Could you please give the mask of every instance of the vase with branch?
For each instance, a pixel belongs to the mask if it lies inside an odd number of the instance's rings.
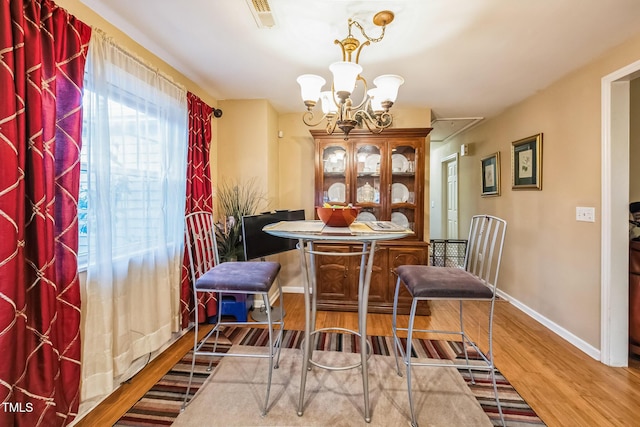
[[[221,262],[237,260],[244,261],[245,257],[242,238],[242,216],[257,214],[259,208],[266,200],[265,193],[259,188],[256,177],[245,181],[223,181],[218,187],[217,192],[218,222],[216,228],[216,237],[218,245],[218,250]]]

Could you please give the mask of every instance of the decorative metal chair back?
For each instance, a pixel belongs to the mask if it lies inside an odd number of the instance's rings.
[[[481,279],[485,284],[491,288],[495,296],[495,291],[499,273],[506,228],[506,221],[496,217],[487,215],[477,215],[472,218],[464,265],[466,270]]]
[[[215,266],[219,264],[219,259],[213,214],[209,212],[201,211],[189,214],[185,217],[186,225],[186,249],[189,255],[191,279],[192,283],[195,283],[196,279]]]

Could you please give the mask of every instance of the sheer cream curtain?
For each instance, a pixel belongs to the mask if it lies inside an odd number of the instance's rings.
[[[101,31],[94,29],[90,44],[85,78],[83,164],[84,180],[81,184],[81,195],[86,194],[86,225],[80,220],[80,230],[85,226],[87,246],[87,277],[83,303],[82,401],[107,394],[129,377],[136,360],[143,361],[171,339],[172,333],[179,330],[179,302],[183,240],[188,119],[186,91],[120,48]]]

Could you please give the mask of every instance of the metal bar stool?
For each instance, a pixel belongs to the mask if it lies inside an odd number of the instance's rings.
[[[182,407],[182,411],[187,406],[197,356],[208,356],[212,358],[207,370],[211,370],[213,357],[218,356],[269,358],[269,365],[266,395],[262,416],[267,414],[273,369],[278,368],[281,344],[284,331],[284,310],[279,320],[274,321],[269,298],[269,292],[273,286],[281,267],[278,262],[218,262],[217,247],[213,217],[210,212],[196,212],[186,216],[186,243],[189,256],[194,298],[201,292],[229,294],[249,294],[262,296],[266,313],[266,321],[222,321],[222,297],[218,295],[218,308],[215,325],[202,340],[198,340],[199,325],[196,317],[194,328],[194,344],[189,383]],[[217,351],[218,340],[221,326],[249,326],[268,325],[268,353],[253,354],[221,352]],[[212,351],[206,351],[202,349],[206,342],[214,334],[216,335]],[[280,306],[283,307],[283,292],[278,281],[278,297]]]
[[[406,367],[406,374],[412,427],[418,426],[412,397],[411,370],[412,366],[428,366],[451,367],[468,369],[472,384],[476,384],[472,371],[484,371],[490,374],[501,423],[504,425],[504,417],[498,395],[495,372],[493,346],[493,323],[496,288],[506,229],[506,221],[496,217],[485,215],[479,215],[472,218],[464,265],[464,269],[456,267],[440,267],[417,265],[405,265],[397,268],[398,279],[395,290],[392,323],[394,342],[394,350],[398,375],[402,375],[399,362],[398,353]],[[444,363],[420,362],[411,359],[413,332],[424,332],[435,334],[460,335],[464,349],[465,363],[448,364]],[[459,300],[459,312],[460,326],[459,331],[413,329],[414,325],[417,303],[423,300]],[[465,332],[463,324],[463,301],[485,301],[489,303],[488,324],[488,354],[484,354]],[[407,328],[397,327],[397,308],[400,286],[402,282],[413,299]],[[470,362],[467,347],[472,347],[481,359]],[[404,330],[407,334],[405,349],[397,333]]]

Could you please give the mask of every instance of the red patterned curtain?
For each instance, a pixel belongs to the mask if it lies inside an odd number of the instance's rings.
[[[205,211],[212,212],[212,184],[210,170],[211,113],[213,108],[203,102],[199,97],[188,91],[189,135],[186,200],[185,215],[198,211]],[[194,305],[192,287],[190,277],[188,252],[185,250],[182,273],[181,297],[182,327],[187,327],[191,316],[190,312]],[[211,293],[198,296],[198,313],[197,320],[202,323],[209,317],[216,314],[216,302]]]
[[[0,5],[0,234],[0,373],[0,426],[56,426],[69,424],[77,414],[80,392],[80,292],[77,274],[78,229],[77,224],[77,197],[79,186],[79,158],[82,121],[81,104],[84,67],[91,29],[51,1],[43,0],[1,0]]]

